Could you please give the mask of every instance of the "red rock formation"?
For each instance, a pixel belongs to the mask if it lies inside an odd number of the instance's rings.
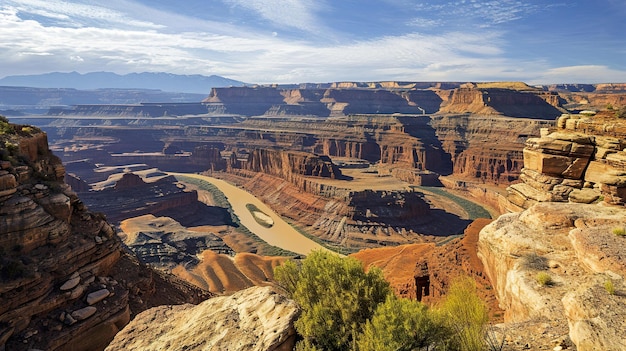
[[[309,176],[322,177],[336,179],[341,177],[341,173],[337,166],[326,156],[319,156],[305,152],[261,149],[254,149],[248,156],[247,160],[239,160],[235,157],[230,158],[228,168],[231,169],[236,168],[273,175],[288,180],[298,176]]]
[[[0,135],[0,153],[10,160],[0,162],[0,302],[0,349],[91,350],[102,350],[114,336],[130,319],[129,297],[137,312],[155,303],[196,302],[207,295],[198,290],[188,286],[183,289],[174,286],[163,278],[155,278],[147,268],[131,264],[120,270],[118,262],[130,263],[127,257],[120,261],[122,255],[121,244],[113,229],[104,219],[103,215],[88,211],[83,203],[63,180],[63,168],[58,158],[48,151],[45,134],[29,129],[33,132]],[[154,299],[155,285],[167,296]],[[127,280],[139,271],[143,270],[139,278]],[[20,145],[6,150],[4,145]],[[181,298],[182,290],[191,293]],[[139,304],[139,294],[145,301]]]
[[[106,306],[101,302],[82,299],[97,288],[92,283],[97,278],[105,277],[120,256],[120,243],[111,227],[99,216],[87,211],[75,194],[63,182],[63,168],[58,159],[49,152],[44,133],[18,139],[19,153],[13,162],[3,164],[1,172],[5,180],[2,186],[14,185],[14,192],[0,197],[0,249],[4,252],[1,259],[2,281],[0,295],[3,303],[0,307],[0,346],[7,345],[8,350],[20,347],[51,349],[101,349],[129,319],[127,290],[112,280],[101,280],[98,289],[106,288],[108,298]],[[19,158],[26,160],[33,167],[20,164]]]
[[[539,91],[520,91],[508,89],[492,88],[481,89],[473,88],[461,88],[455,90],[451,98],[446,105],[442,106],[440,112],[457,113],[470,113],[487,115],[494,114],[502,114],[506,116],[548,119],[553,119],[560,115],[563,111],[558,109],[560,102],[558,94]]]

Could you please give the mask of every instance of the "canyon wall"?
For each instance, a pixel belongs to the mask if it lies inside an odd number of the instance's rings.
[[[626,242],[623,238],[626,196],[626,123],[611,111],[575,115],[565,114],[558,119],[556,127],[543,129],[540,138],[529,138],[524,149],[524,167],[518,184],[511,185],[507,190],[510,208],[520,211],[503,215],[480,232],[478,251],[495,290],[501,307],[505,310],[505,322],[514,323],[524,336],[540,333],[556,340],[564,340],[563,345],[570,343],[579,350],[620,350],[626,347],[622,335],[626,330],[623,288],[626,269],[623,256],[626,248]],[[529,342],[542,342],[531,338]]]
[[[517,117],[552,119],[564,111],[559,109],[562,100],[557,93],[530,87],[522,83],[501,88],[496,85],[483,87],[479,84],[463,84],[453,83],[447,84],[395,82],[365,83],[361,84],[348,82],[333,84],[329,87],[323,88],[291,89],[287,87],[243,87],[213,88],[210,94],[203,102],[208,104],[223,105],[226,112],[247,115],[281,115],[294,114],[319,116],[361,114],[389,114],[474,113],[486,115],[495,114]]]
[[[120,243],[113,230],[100,215],[89,212],[73,191],[63,183],[64,169],[59,159],[49,152],[45,133],[27,131],[20,136],[0,135],[8,143],[16,143],[17,149],[2,150],[8,161],[0,161],[0,238],[2,282],[0,292],[3,303],[0,307],[0,346],[13,349],[26,347],[53,350],[79,350],[102,349],[129,320],[128,291],[107,275],[121,256]]]
[[[0,260],[0,349],[14,350],[25,349],[68,350],[102,350],[114,336],[130,319],[132,315],[155,305],[190,302],[195,303],[207,298],[209,294],[174,278],[159,274],[142,265],[124,251],[114,229],[106,222],[104,215],[90,211],[71,188],[63,182],[65,171],[58,157],[52,154],[48,147],[46,134],[34,127],[9,124],[0,119],[1,129],[0,140]]]

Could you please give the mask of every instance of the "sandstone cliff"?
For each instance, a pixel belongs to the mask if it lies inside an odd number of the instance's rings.
[[[478,246],[478,252],[496,292],[500,305],[505,311],[505,323],[517,323],[508,331],[513,339],[519,335],[530,344],[531,349],[548,346],[554,340],[570,339],[579,351],[592,350],[624,350],[626,346],[623,336],[626,332],[625,284],[626,268],[624,257],[626,250],[626,239],[613,233],[614,228],[623,230],[626,209],[617,206],[553,203],[539,203],[520,213],[514,213],[502,216],[481,231]],[[539,273],[549,278],[539,278]],[[541,335],[541,337],[527,337],[530,335]],[[565,346],[571,341],[565,340]]]
[[[196,303],[208,297],[207,293],[181,281],[153,272],[122,251],[120,241],[112,228],[105,220],[103,215],[89,211],[68,185],[63,182],[64,168],[59,159],[49,151],[46,134],[33,127],[12,125],[0,119],[0,154],[3,159],[0,163],[0,297],[0,349],[16,350],[25,349],[68,350],[102,350],[119,330],[127,323],[132,315],[155,305],[187,302]]]
[[[11,146],[0,151],[7,161],[1,161],[0,179],[0,238],[2,281],[0,292],[3,303],[0,307],[0,345],[12,349],[28,347],[52,350],[90,350],[103,348],[113,335],[129,321],[128,290],[115,280],[108,277],[109,272],[120,256],[120,243],[113,230],[100,215],[89,212],[71,189],[63,183],[64,169],[59,160],[48,149],[46,135],[30,127],[12,126],[14,133],[1,134],[2,145]]]
[[[507,189],[509,201],[522,208],[528,208],[534,203],[547,201],[589,203],[601,200],[609,204],[626,205],[626,123],[610,113],[603,113],[592,116],[564,114],[560,117],[555,130],[546,130],[541,138],[528,138],[524,152],[524,167],[521,177],[522,183],[513,185]]]
[[[296,340],[296,335],[293,323],[299,314],[299,309],[294,302],[266,287],[253,287],[226,297],[217,297],[196,305],[163,306],[146,311],[137,316],[123,331],[118,334],[106,350],[112,351],[117,350],[164,350],[173,348],[184,350],[272,351],[287,351],[292,350]]]

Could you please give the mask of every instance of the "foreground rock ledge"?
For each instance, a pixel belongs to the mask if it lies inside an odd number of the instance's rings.
[[[197,305],[160,306],[141,313],[118,334],[106,350],[166,350],[171,349],[184,350],[281,351],[292,350],[295,343],[295,331],[293,324],[299,313],[299,309],[294,302],[266,287],[252,287],[229,296],[212,298]]]
[[[479,255],[494,286],[500,305],[505,311],[505,323],[518,323],[515,328],[527,328],[526,340],[532,339],[529,343],[532,348],[563,336],[568,337],[579,351],[592,350],[626,350],[626,294],[624,279],[626,275],[626,238],[613,234],[613,228],[623,228],[625,224],[626,208],[597,205],[555,203],[539,203],[522,212],[503,215],[481,231],[478,246]],[[552,283],[540,285],[536,276],[539,272],[547,273],[552,278]],[[615,286],[614,294],[604,287],[608,280]]]

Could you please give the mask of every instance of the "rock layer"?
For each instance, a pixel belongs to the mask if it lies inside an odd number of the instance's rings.
[[[2,162],[2,195],[0,199],[0,238],[2,281],[0,296],[3,302],[0,308],[0,345],[12,349],[27,347],[54,350],[72,349],[77,350],[102,349],[118,330],[129,321],[128,291],[114,280],[104,279],[121,255],[120,244],[113,230],[102,217],[88,211],[72,190],[63,183],[64,169],[59,159],[48,151],[46,135],[35,131],[32,135],[3,136],[10,139],[2,144],[17,143],[17,150],[7,150],[10,162]],[[102,300],[94,301],[87,307],[84,296],[104,286],[109,293],[106,304]],[[103,278],[95,284],[96,278]]]
[[[563,115],[558,119],[556,131],[546,131],[542,137],[528,139],[524,151],[524,168],[520,177],[522,183],[513,185],[507,189],[509,201],[522,208],[529,208],[533,203],[549,201],[590,203],[602,198],[607,204],[626,205],[626,130],[626,124],[610,114],[603,113],[594,116],[582,115]]]

